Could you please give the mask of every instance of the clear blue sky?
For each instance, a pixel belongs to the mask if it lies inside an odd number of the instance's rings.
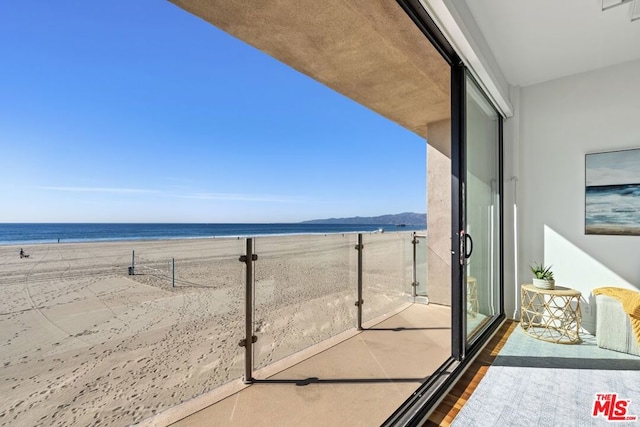
[[[425,140],[165,1],[151,0],[121,1],[22,0],[0,2],[0,222],[291,222],[317,218],[425,211]]]

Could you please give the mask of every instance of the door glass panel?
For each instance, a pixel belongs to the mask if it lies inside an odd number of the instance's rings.
[[[467,75],[466,84],[466,213],[467,254],[472,253],[466,260],[465,271],[467,341],[471,339],[492,316],[499,314],[500,253],[499,152],[499,116],[491,104],[487,101],[471,78]]]

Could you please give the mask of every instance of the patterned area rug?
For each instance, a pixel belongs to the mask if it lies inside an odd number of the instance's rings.
[[[528,337],[518,325],[511,335],[471,397],[453,421],[452,426],[593,426],[618,425],[640,425],[640,357],[598,348],[594,337],[590,335],[581,335],[582,343],[572,345],[554,344]],[[636,421],[625,418],[637,416]],[[595,406],[597,416],[593,416]]]

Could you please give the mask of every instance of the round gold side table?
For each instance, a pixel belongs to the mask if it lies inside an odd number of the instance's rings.
[[[581,318],[580,303],[581,293],[573,289],[556,286],[555,290],[541,289],[529,284],[521,285],[521,318],[520,325],[527,334],[538,339],[555,343],[571,344],[580,342],[579,332],[581,324]]]

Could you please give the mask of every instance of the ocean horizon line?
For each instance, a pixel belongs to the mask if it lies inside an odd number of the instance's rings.
[[[0,246],[15,245],[60,243],[104,242],[162,240],[242,238],[268,236],[336,234],[383,232],[416,231],[426,230],[426,225],[390,224],[315,224],[293,223],[0,223]]]

